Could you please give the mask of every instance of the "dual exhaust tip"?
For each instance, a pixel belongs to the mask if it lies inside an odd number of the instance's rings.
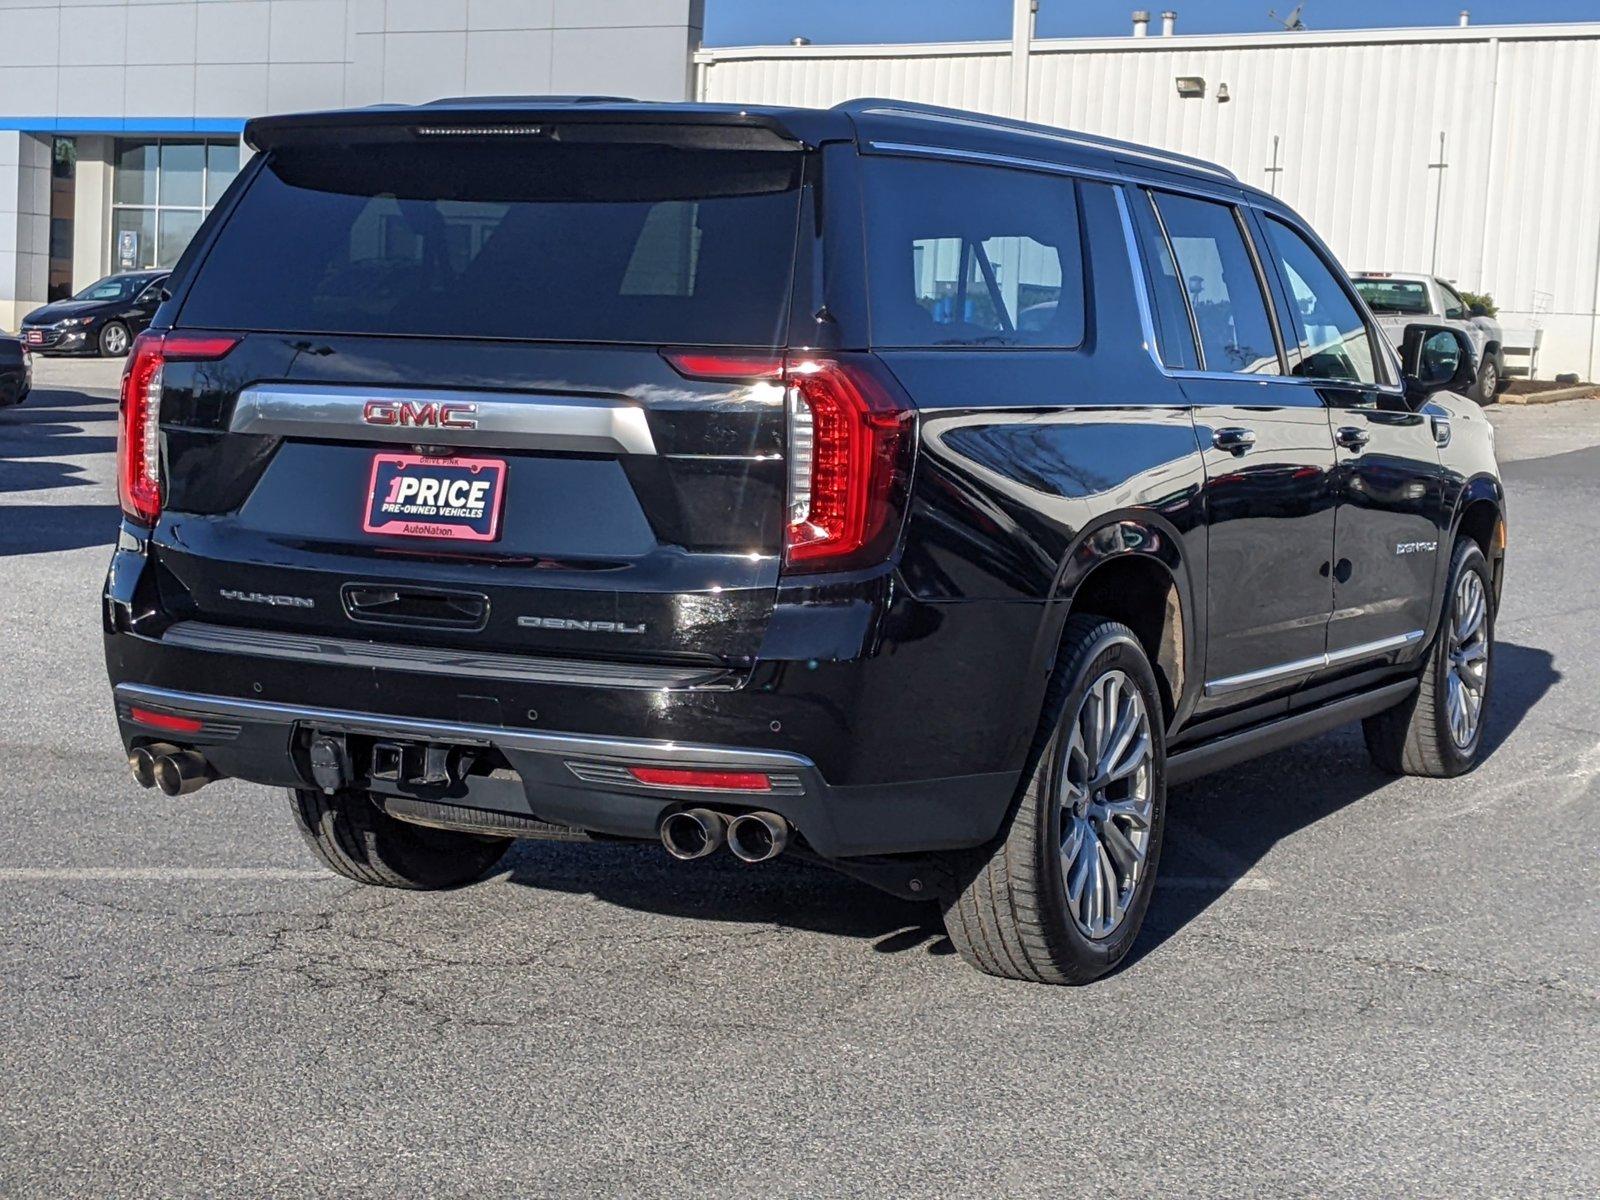
[[[775,858],[785,850],[791,834],[791,828],[787,820],[778,814],[762,811],[740,814],[731,818],[717,811],[702,807],[670,812],[662,821],[660,835],[663,845],[672,856],[681,860],[692,860],[710,855],[726,844],[734,856],[747,863],[759,863]]]
[[[218,778],[217,773],[200,753],[164,743],[156,743],[135,748],[128,757],[129,767],[136,782],[142,787],[159,789],[166,796],[175,797],[191,793]]]

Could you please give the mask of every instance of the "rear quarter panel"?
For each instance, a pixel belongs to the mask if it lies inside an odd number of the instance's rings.
[[[996,649],[1018,666],[1003,698],[1004,724],[1013,731],[1012,760],[1020,762],[1037,724],[1044,691],[1076,587],[1100,563],[1121,555],[1146,555],[1161,561],[1176,581],[1183,610],[1187,660],[1194,663],[1203,642],[1206,545],[1203,505],[1204,471],[1189,406],[1177,382],[1158,370],[1143,337],[1132,272],[1114,195],[1109,187],[1087,183],[1081,186],[1089,318],[1085,343],[1075,350],[960,348],[877,349],[919,408],[919,456],[899,577],[912,597],[936,610],[956,606],[1032,611],[1027,638]],[[959,693],[971,675],[948,680]]]

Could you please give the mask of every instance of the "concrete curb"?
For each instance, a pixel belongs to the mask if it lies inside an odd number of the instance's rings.
[[[1502,393],[1497,398],[1497,403],[1511,405],[1532,405],[1545,404],[1572,399],[1589,398],[1597,396],[1597,387],[1591,384],[1523,394]]]

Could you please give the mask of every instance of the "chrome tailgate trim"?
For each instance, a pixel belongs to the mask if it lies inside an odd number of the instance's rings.
[[[644,409],[628,399],[425,389],[349,388],[294,384],[261,384],[241,389],[229,422],[230,432],[304,439],[460,446],[482,449],[512,449],[653,455],[657,452]],[[473,421],[472,426],[429,423],[429,413],[437,420],[442,406],[452,406],[456,421]],[[375,423],[367,418],[375,411],[394,423]]]

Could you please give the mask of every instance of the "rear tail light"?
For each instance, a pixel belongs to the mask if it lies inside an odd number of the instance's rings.
[[[159,425],[164,363],[171,361],[217,360],[228,354],[239,341],[235,337],[150,333],[141,334],[132,346],[122,380],[118,448],[119,494],[122,509],[131,519],[153,525],[161,513]]]
[[[914,450],[914,410],[878,361],[866,355],[765,357],[704,352],[668,353],[667,358],[686,377],[755,382],[783,380],[788,421],[789,501],[785,533],[785,567],[791,573],[855,569],[877,565],[890,557],[904,516]]]

